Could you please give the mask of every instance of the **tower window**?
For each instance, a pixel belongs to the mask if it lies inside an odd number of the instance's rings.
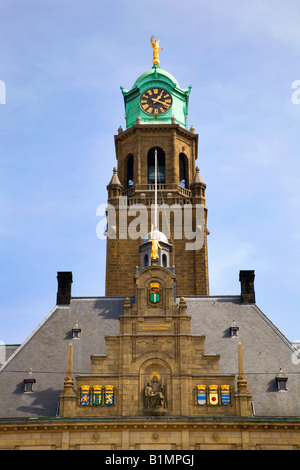
[[[162,256],[162,263],[163,267],[167,267],[167,256],[168,255],[164,254]]]
[[[187,170],[186,172],[187,164],[187,159],[185,154],[181,153],[179,155],[179,185],[184,188],[188,187],[187,186]]]
[[[145,254],[144,257],[144,267],[147,267],[149,263],[149,261],[148,254]]]
[[[127,163],[127,182],[126,180],[127,188],[128,188],[134,185],[133,176],[133,174],[134,158],[132,154],[128,156]]]
[[[158,184],[164,184],[165,182],[165,154],[163,150],[159,148],[157,148],[157,180]],[[148,184],[154,184],[155,182],[155,150],[153,147],[148,153]]]

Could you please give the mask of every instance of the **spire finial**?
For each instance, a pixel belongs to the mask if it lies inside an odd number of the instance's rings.
[[[242,344],[240,341],[238,344],[238,362],[239,372],[239,376],[238,378],[243,380],[244,378],[245,380],[244,371],[244,366],[243,355]]]
[[[238,344],[238,375],[237,384],[239,393],[249,394],[249,392],[247,388],[247,380],[245,376],[243,355],[242,344],[240,341]]]
[[[66,379],[68,380],[72,379],[73,359],[73,347],[72,343],[69,343],[68,350],[67,364]]]
[[[64,383],[64,393],[73,394],[74,394],[74,390],[73,373],[73,347],[72,343],[69,343],[68,350],[67,362],[67,366],[66,375]]]

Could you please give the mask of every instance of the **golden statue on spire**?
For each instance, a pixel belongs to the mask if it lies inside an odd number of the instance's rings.
[[[159,243],[158,240],[157,241],[154,235],[153,237],[153,224],[151,229],[150,236],[152,243],[151,259],[159,259],[158,248],[162,249],[162,248]]]
[[[163,50],[159,45],[159,40],[154,40],[154,36],[151,36],[151,43],[153,50],[153,65],[158,65],[160,64],[159,55],[159,50]]]

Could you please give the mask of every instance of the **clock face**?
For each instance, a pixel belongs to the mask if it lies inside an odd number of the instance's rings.
[[[163,114],[167,112],[170,108],[172,104],[172,98],[169,92],[161,88],[156,88],[154,87],[149,89],[143,93],[140,99],[140,105],[143,110],[147,113],[155,116]]]

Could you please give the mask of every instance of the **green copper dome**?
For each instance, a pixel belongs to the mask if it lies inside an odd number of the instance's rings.
[[[186,128],[188,109],[188,101],[191,87],[185,90],[181,89],[176,79],[168,72],[162,69],[158,65],[154,65],[151,69],[143,73],[135,82],[131,90],[125,90],[122,86],[121,88],[124,99],[125,108],[126,126],[127,129],[136,124],[139,117],[139,124],[160,124],[164,123],[171,124],[176,117],[176,122]]]
[[[135,82],[133,86],[133,88],[139,86],[149,79],[156,79],[159,77],[160,79],[169,81],[175,85],[176,87],[180,88],[178,83],[176,79],[168,72],[162,69],[158,66],[153,66],[151,69],[143,73]]]

